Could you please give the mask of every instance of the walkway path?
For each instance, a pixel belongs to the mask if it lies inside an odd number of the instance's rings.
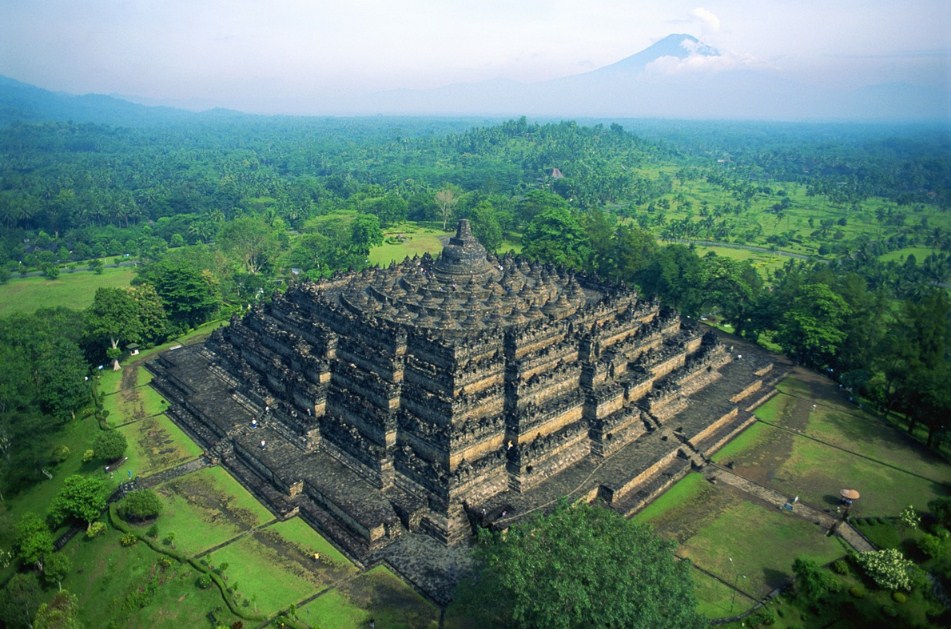
[[[874,546],[867,540],[850,524],[812,507],[806,505],[800,502],[796,504],[790,514],[816,523],[828,530],[832,530],[854,549],[859,552],[875,550]],[[788,501],[788,497],[781,493],[753,482],[717,465],[710,465],[715,470],[711,478],[729,485],[781,509]]]
[[[138,479],[139,485],[143,488],[149,488],[173,479],[210,466],[210,461],[203,456],[198,458],[185,462],[152,475]]]

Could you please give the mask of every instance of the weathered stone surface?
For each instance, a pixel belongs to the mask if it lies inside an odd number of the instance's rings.
[[[744,345],[742,361],[714,335],[626,289],[518,258],[489,256],[463,221],[442,254],[296,286],[216,332],[203,346],[176,349],[151,362],[155,384],[173,404],[169,415],[279,515],[303,517],[359,562],[388,562],[436,600],[444,600],[461,564],[453,547],[469,540],[474,526],[506,526],[563,498],[597,500],[626,514],[690,469],[690,461],[718,447],[749,419],[737,409],[744,396],[782,375],[765,353]],[[430,543],[425,553],[405,554]]]

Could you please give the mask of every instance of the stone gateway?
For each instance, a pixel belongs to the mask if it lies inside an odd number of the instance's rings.
[[[213,334],[205,344],[167,352],[151,364],[155,385],[171,402],[170,416],[281,517],[301,516],[359,562],[387,561],[430,596],[442,601],[455,575],[436,557],[467,541],[477,526],[503,527],[564,498],[598,501],[625,514],[636,510],[753,420],[745,408],[778,376],[767,354],[744,345],[739,361],[708,331],[628,289],[508,255],[499,259],[485,251],[463,219],[441,254],[295,286]]]

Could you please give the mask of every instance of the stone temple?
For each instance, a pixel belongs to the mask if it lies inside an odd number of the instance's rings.
[[[280,517],[302,517],[358,562],[388,562],[424,592],[441,601],[457,574],[445,555],[468,540],[477,526],[503,527],[564,499],[598,501],[623,513],[634,512],[754,420],[748,410],[778,376],[768,355],[744,344],[742,354],[712,333],[628,289],[508,255],[499,259],[485,251],[464,219],[437,259],[429,256],[296,286],[216,332],[204,344],[170,351],[151,363],[155,386],[171,401],[170,416]]]

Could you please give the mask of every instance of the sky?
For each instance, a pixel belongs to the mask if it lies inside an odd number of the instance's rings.
[[[195,109],[225,107],[258,113],[316,113],[315,104],[329,95],[350,95],[400,89],[421,89],[500,78],[533,83],[589,71],[634,54],[671,33],[688,33],[719,50],[732,67],[754,67],[815,84],[837,84],[852,88],[881,83],[903,82],[951,92],[951,0],[573,0],[0,0],[0,74],[48,89],[74,94],[97,93],[116,95],[151,104],[167,104]]]

